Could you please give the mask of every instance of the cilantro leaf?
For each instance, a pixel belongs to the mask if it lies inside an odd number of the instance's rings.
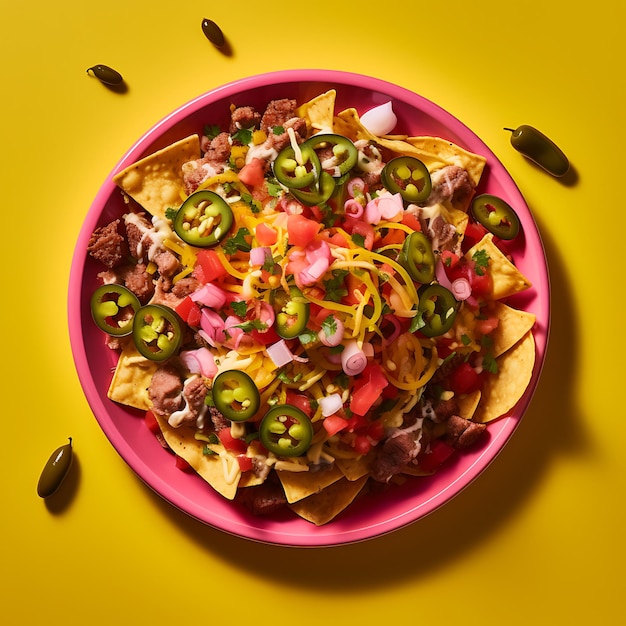
[[[236,316],[242,318],[246,315],[247,309],[247,302],[243,301],[235,301],[231,302],[231,307]]]
[[[249,144],[252,140],[252,129],[247,129],[241,128],[236,131],[232,136],[233,140],[239,142],[244,146]]]
[[[346,296],[348,292],[345,283],[345,278],[348,273],[348,270],[333,270],[331,279],[324,281],[324,287],[326,294],[326,298],[331,301],[336,302],[340,301],[342,297]]]
[[[482,276],[485,274],[488,267],[490,258],[486,250],[478,250],[473,254],[472,259],[475,264],[475,271],[478,276]]]
[[[170,207],[165,210],[165,218],[173,222],[176,217],[178,210],[171,207]]]
[[[267,324],[258,319],[255,319],[244,322],[241,324],[234,326],[237,328],[241,328],[245,332],[250,332],[254,330],[262,331],[267,329]]]
[[[324,332],[327,337],[334,335],[337,331],[337,321],[334,315],[330,315],[325,318],[321,324],[321,328]]]
[[[245,238],[251,234],[247,228],[244,227],[239,229],[235,235],[226,240],[223,246],[224,253],[231,255],[234,254],[238,251],[249,252],[251,248],[251,246]]]
[[[203,129],[203,134],[210,139],[212,139],[219,135],[221,131],[220,127],[216,125],[205,125]]]

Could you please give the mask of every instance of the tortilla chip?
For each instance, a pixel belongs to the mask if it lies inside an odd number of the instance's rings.
[[[279,478],[284,490],[287,500],[290,504],[294,503],[307,497],[320,492],[343,477],[341,470],[334,466],[328,470],[296,472],[284,471],[277,471]]]
[[[117,185],[147,211],[154,216],[164,218],[166,209],[171,207],[178,208],[184,196],[184,183],[182,171],[183,163],[201,158],[200,141],[197,134],[176,142],[140,160],[124,169],[113,177],[113,182]]]
[[[468,260],[472,258],[477,251],[484,250],[490,259],[489,263],[492,280],[492,287],[489,299],[494,300],[500,300],[529,288],[533,285],[493,242],[493,234],[487,233],[482,240],[477,243],[467,252],[465,256]]]
[[[489,334],[493,341],[492,349],[494,357],[498,357],[504,353],[517,343],[523,336],[533,328],[536,320],[535,314],[513,308],[501,302],[494,302],[490,311],[493,314],[499,319],[499,325]]]
[[[496,374],[487,377],[483,386],[481,402],[474,416],[474,421],[484,423],[491,421],[508,413],[517,403],[525,392],[531,379],[535,361],[535,340],[530,330],[515,346],[496,359],[498,370]]]
[[[158,363],[148,360],[137,351],[131,340],[123,348],[117,363],[108,391],[108,398],[116,402],[142,410],[148,410],[151,406],[148,390],[153,375],[158,367]]]
[[[467,171],[474,185],[477,186],[482,176],[486,163],[486,158],[480,155],[470,152],[451,142],[441,138],[426,136],[419,137],[409,137],[405,141],[423,154],[433,155],[437,155],[449,165],[456,165]]]
[[[458,415],[468,420],[472,419],[481,400],[481,391],[479,390],[456,397],[458,408]]]
[[[424,163],[431,173],[437,170],[450,165],[458,165],[467,171],[475,187],[479,184],[486,162],[486,158],[480,155],[468,151],[449,141],[435,137],[410,137],[401,139],[378,137],[369,132],[361,122],[358,113],[353,107],[338,113],[334,120],[334,132],[345,136],[355,141],[365,139],[376,143],[396,154],[414,156]]]
[[[320,492],[290,505],[291,509],[302,518],[319,526],[328,523],[351,504],[366,484],[368,477],[365,476],[355,481],[350,481],[345,478],[340,479],[327,487]]]
[[[233,472],[234,479],[229,482],[226,478],[226,474],[224,464],[229,463],[237,464],[237,459],[226,453],[220,443],[212,445],[212,449],[220,450],[220,454],[208,455],[203,453],[204,443],[195,439],[193,430],[184,426],[175,428],[170,425],[165,418],[155,414],[158,423],[165,440],[174,453],[182,458],[216,491],[229,500],[233,500],[237,492],[239,482],[241,475],[241,471]]]
[[[296,115],[305,119],[309,131],[333,131],[333,120],[336,92],[335,90],[329,90],[306,103],[300,106],[296,111]]]
[[[352,458],[336,458],[335,463],[343,473],[344,477],[351,481],[357,480],[369,474],[369,465],[367,457],[363,456]]]

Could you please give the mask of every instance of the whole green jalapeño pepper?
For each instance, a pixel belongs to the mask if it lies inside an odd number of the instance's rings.
[[[93,319],[99,328],[111,336],[120,337],[130,335],[133,329],[133,317],[141,305],[134,293],[122,285],[116,284],[106,284],[97,288],[91,297],[90,306]]]
[[[474,198],[471,207],[471,212],[474,218],[488,230],[497,237],[504,240],[510,240],[516,237],[520,228],[520,222],[518,217],[513,208],[501,198],[490,194],[482,194]]]
[[[176,353],[181,344],[183,331],[177,314],[167,306],[156,304],[149,304],[142,307],[135,313],[132,334],[135,345],[138,351],[146,358],[153,361],[164,361]]]
[[[280,295],[275,297],[274,305],[279,309],[276,315],[275,328],[278,335],[284,339],[291,339],[296,337],[304,331],[309,320],[310,310],[310,306],[298,288],[291,287],[288,300],[284,292]]]
[[[400,193],[405,202],[414,203],[424,202],[430,195],[432,188],[431,178],[428,170],[425,164],[417,158],[409,156],[400,156],[392,159],[386,164],[381,173],[381,180],[385,188],[392,193]]]
[[[241,370],[226,370],[217,375],[213,381],[212,388],[212,396],[215,407],[229,420],[237,422],[243,422],[253,417],[259,409],[260,403],[260,395],[258,389],[250,376]]]
[[[325,150],[330,149],[337,164],[333,166],[335,170],[331,175],[335,178],[339,178],[350,171],[356,165],[358,157],[358,151],[352,141],[341,135],[329,133],[318,133],[305,141],[302,145],[315,151],[320,148]],[[320,166],[324,167],[323,162]]]
[[[191,194],[182,204],[173,221],[173,227],[176,233],[184,242],[196,247],[211,247],[220,242],[228,233],[233,223],[233,213],[227,202],[218,194],[209,190],[200,190]]]
[[[424,325],[418,329],[422,334],[429,338],[439,336],[445,333],[452,327],[458,310],[459,304],[450,291],[444,287],[438,284],[433,284],[422,288],[418,293],[419,298],[418,307],[418,313]]]
[[[267,450],[278,456],[288,457],[301,456],[307,451],[311,444],[313,437],[313,426],[307,415],[295,406],[284,404],[279,404],[272,407],[264,416],[259,426],[259,437],[261,442]]]
[[[415,231],[406,238],[398,258],[398,262],[405,268],[413,280],[422,284],[428,284],[434,280],[435,272],[435,259],[430,241],[422,232]]]

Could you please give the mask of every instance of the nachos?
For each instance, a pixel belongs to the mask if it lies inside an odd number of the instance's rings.
[[[328,523],[374,485],[390,488],[406,476],[429,476],[451,457],[483,442],[490,421],[509,414],[526,391],[534,368],[533,314],[511,307],[508,298],[532,287],[491,231],[471,213],[487,160],[439,137],[374,136],[361,122],[356,108],[335,112],[336,91],[330,90],[303,104],[289,99],[273,100],[261,111],[249,106],[231,106],[229,128],[214,127],[208,119],[205,134],[186,137],[124,168],[113,179],[127,200],[127,213],[96,229],[89,244],[89,255],[102,266],[91,308],[110,348],[120,353],[107,395],[111,400],[145,412],[146,423],[182,467],[194,471],[224,497],[241,503],[258,515],[286,508],[316,525]],[[491,220],[502,232],[507,223],[498,208],[484,202]]]

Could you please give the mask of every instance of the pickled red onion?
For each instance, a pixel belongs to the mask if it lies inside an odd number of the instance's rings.
[[[227,293],[219,287],[210,283],[207,283],[190,295],[191,300],[201,303],[208,307],[219,310],[219,309],[223,308],[227,300]]]
[[[364,370],[367,364],[367,357],[355,340],[347,342],[341,354],[342,369],[347,375],[352,376],[359,374]]]

